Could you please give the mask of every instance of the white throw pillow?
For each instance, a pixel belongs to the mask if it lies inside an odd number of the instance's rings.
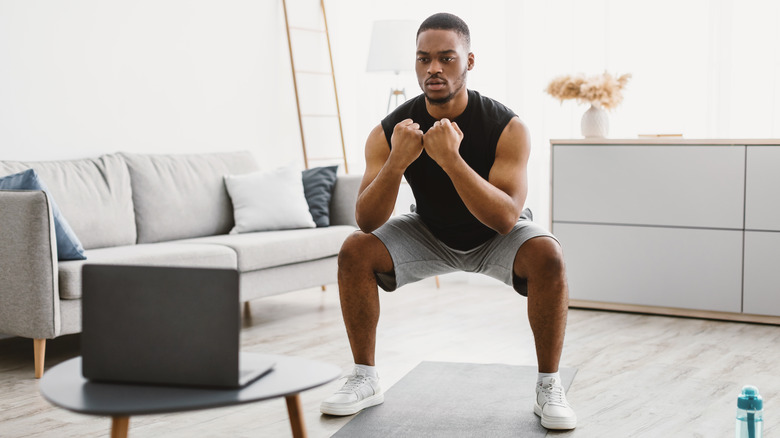
[[[317,226],[312,218],[304,193],[301,171],[289,166],[268,171],[262,171],[239,175],[229,175],[224,177],[226,188],[233,204],[235,225],[230,232],[232,234],[259,231],[305,228],[313,228]]]

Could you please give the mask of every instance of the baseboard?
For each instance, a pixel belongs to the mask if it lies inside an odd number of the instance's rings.
[[[780,316],[759,315],[739,313],[700,310],[665,307],[613,303],[571,299],[568,307],[575,308],[591,309],[663,315],[668,316],[688,317],[739,322],[747,322],[776,325],[780,325]]]

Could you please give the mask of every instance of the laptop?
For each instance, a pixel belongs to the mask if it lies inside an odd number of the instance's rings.
[[[133,383],[226,388],[240,388],[270,372],[275,364],[270,356],[248,353],[239,354],[240,330],[239,278],[237,270],[152,266],[85,264],[82,269],[82,375],[89,380],[117,383]]]

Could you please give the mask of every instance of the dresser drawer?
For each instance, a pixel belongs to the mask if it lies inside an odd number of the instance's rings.
[[[739,229],[743,227],[745,146],[708,145],[554,145],[553,150],[553,221],[693,227]]]
[[[745,228],[751,230],[769,230],[780,231],[780,146],[748,146],[747,151],[746,181]]]
[[[751,314],[780,316],[780,285],[777,274],[777,266],[780,259],[780,232],[764,232],[746,231],[745,236],[744,277],[744,293],[743,312]]]
[[[563,245],[571,299],[627,304],[729,312],[740,312],[742,300],[742,231],[676,228],[623,226],[558,223],[553,222],[553,232]]]

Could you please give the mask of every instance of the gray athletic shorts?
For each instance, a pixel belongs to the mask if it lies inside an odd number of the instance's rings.
[[[385,246],[389,252],[394,265],[394,272],[376,274],[378,285],[386,291],[393,291],[399,287],[433,276],[459,271],[482,273],[510,285],[523,296],[527,296],[527,281],[513,275],[513,265],[516,254],[521,245],[530,239],[541,236],[556,238],[546,230],[532,221],[532,212],[526,208],[512,231],[506,235],[498,234],[483,244],[471,250],[463,251],[451,248],[440,241],[431,233],[418,214],[410,213],[393,217],[379,228],[372,232]]]

